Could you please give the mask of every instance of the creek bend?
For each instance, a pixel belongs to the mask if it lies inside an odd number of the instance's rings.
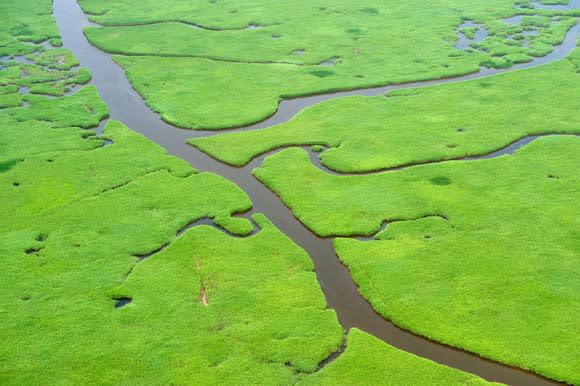
[[[243,168],[231,167],[218,161],[185,143],[188,138],[208,135],[216,132],[184,130],[165,123],[145,103],[128,81],[122,68],[113,61],[110,55],[90,45],[83,33],[83,28],[92,25],[75,0],[53,0],[54,13],[64,44],[92,74],[91,84],[95,85],[109,108],[111,118],[120,121],[133,130],[156,142],[170,154],[186,160],[196,169],[217,174],[235,183],[248,194],[253,204],[253,212],[264,213],[277,228],[309,254],[315,265],[316,274],[329,308],[334,309],[344,329],[356,327],[400,349],[451,367],[475,374],[488,380],[515,385],[546,385],[554,382],[527,371],[491,361],[470,353],[438,343],[399,328],[375,312],[368,302],[361,296],[346,267],[340,263],[334,251],[331,238],[319,238],[294,217],[292,213],[275,194],[255,179],[251,172],[254,162]],[[276,114],[264,121],[238,130],[250,130],[269,126],[286,121],[304,108],[324,100],[353,95],[380,95],[392,89],[418,87],[443,83],[448,83],[489,76],[506,70],[483,70],[477,73],[454,78],[318,95],[282,101]],[[563,58],[575,47],[576,39],[580,31],[580,25],[576,25],[569,30],[563,43],[547,56],[511,69],[525,68]]]

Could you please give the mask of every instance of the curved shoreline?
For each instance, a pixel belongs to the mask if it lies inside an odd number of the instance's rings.
[[[96,85],[103,99],[109,106],[111,118],[119,120],[166,149],[168,153],[184,159],[198,169],[215,173],[224,177],[235,183],[248,194],[254,205],[253,211],[266,214],[273,224],[309,254],[315,264],[317,277],[329,307],[334,309],[343,327],[348,330],[352,327],[357,327],[400,349],[464,371],[478,375],[486,379],[513,384],[534,385],[552,384],[552,381],[527,371],[481,358],[477,355],[441,344],[399,328],[375,312],[371,305],[361,296],[347,269],[336,257],[331,239],[319,238],[300,223],[278,197],[254,178],[251,173],[251,164],[243,168],[235,168],[221,163],[185,143],[192,134],[207,135],[207,132],[180,129],[163,122],[158,115],[149,109],[139,94],[132,88],[120,66],[113,62],[110,55],[90,45],[82,32],[83,27],[91,25],[74,0],[53,0],[54,13],[61,32],[65,48],[69,48],[85,67],[89,68],[94,76],[90,83]],[[278,111],[274,116],[260,123],[248,126],[240,130],[249,130],[272,125],[272,120],[279,119],[287,111],[293,111],[288,106],[289,102],[296,111],[323,100],[352,95],[379,95],[392,89],[414,87],[479,78],[506,71],[493,71],[493,73],[478,73],[456,78],[341,92],[286,100],[280,103]],[[549,55],[536,65],[559,59],[561,54],[555,48],[553,58]],[[580,32],[580,25],[575,25],[566,35],[562,48],[569,41],[572,29],[576,35]],[[531,61],[520,68],[531,67]]]

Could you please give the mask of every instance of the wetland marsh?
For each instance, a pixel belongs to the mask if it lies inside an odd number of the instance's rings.
[[[580,304],[578,282],[578,143],[577,83],[580,59],[576,45],[579,29],[575,3],[554,5],[522,1],[434,3],[422,11],[397,2],[361,7],[355,4],[285,5],[273,2],[195,2],[191,4],[88,0],[67,0],[53,0],[55,23],[50,17],[50,1],[28,0],[3,6],[19,27],[7,26],[0,71],[1,167],[5,208],[0,255],[6,263],[3,331],[6,343],[0,353],[2,383],[140,383],[477,384],[493,381],[511,384],[579,383],[575,312]],[[398,16],[417,28],[399,36],[402,27],[383,23]],[[317,26],[313,30],[293,33],[298,22]],[[403,52],[403,44],[420,38],[421,44]],[[430,25],[418,22],[431,12]],[[27,8],[45,9],[34,17]],[[485,25],[486,36],[472,28]],[[521,15],[516,24],[504,20]]]

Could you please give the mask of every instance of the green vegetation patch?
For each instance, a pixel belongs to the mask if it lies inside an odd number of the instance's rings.
[[[0,15],[2,15],[2,22],[0,26],[0,56],[19,55],[29,53],[36,49],[33,44],[26,44],[23,42],[38,43],[53,38],[59,38],[58,30],[51,15],[52,11],[52,6],[51,2],[44,0],[28,0],[24,1],[8,0],[0,2]]]
[[[223,162],[239,166],[248,163],[253,157],[270,150],[288,145],[323,144],[333,147],[321,155],[322,163],[329,168],[343,172],[363,172],[416,163],[488,153],[528,135],[544,133],[580,133],[580,121],[576,101],[580,99],[580,78],[570,60],[563,60],[548,65],[473,81],[391,92],[387,97],[353,97],[336,99],[318,104],[304,110],[289,122],[264,129],[192,139],[188,142]],[[575,52],[571,58],[576,64],[579,52]]]
[[[68,49],[48,49],[50,50],[45,50],[35,55],[28,55],[27,58],[32,61],[39,65],[44,66],[51,68],[63,70],[69,70],[73,67],[79,65],[78,59],[76,59]]]
[[[10,0],[0,3],[0,13],[3,17],[3,22],[0,26],[0,95],[5,94],[5,90],[11,89],[15,92],[22,87],[28,88],[30,93],[54,96],[61,96],[70,91],[73,86],[85,84],[90,80],[90,73],[85,69],[72,69],[80,64],[69,50],[60,48],[56,49],[49,49],[37,43],[47,42],[54,46],[63,46],[52,15],[52,2],[44,0],[37,0],[15,1]],[[2,97],[0,103],[0,109],[8,107],[18,107],[14,104],[7,104]]]
[[[68,72],[78,62],[68,51],[33,48],[29,63],[4,61],[0,75],[2,102],[0,113],[0,200],[6,204],[0,207],[0,260],[2,264],[0,306],[0,384],[119,384],[161,383],[168,384],[293,384],[308,377],[328,355],[339,348],[343,333],[333,310],[327,309],[308,255],[272,225],[265,216],[258,214],[251,217],[259,231],[250,237],[254,227],[250,221],[233,215],[251,209],[252,203],[238,186],[212,173],[198,173],[184,161],[170,156],[160,147],[116,121],[108,122],[102,135],[96,136],[92,129],[109,114],[95,87],[84,87],[71,96],[52,98],[17,93],[19,87],[57,96],[66,90],[70,78],[89,80],[90,74],[85,70]],[[2,3],[0,9],[15,17],[2,28],[13,28],[11,38],[38,41],[50,38],[54,45],[60,44],[50,14],[50,0]],[[397,364],[403,371],[411,360],[434,374],[440,372],[450,379],[473,380],[475,378],[375,344],[365,351],[408,359]],[[354,356],[366,360],[353,341],[344,367]],[[219,228],[198,226],[188,229],[201,219],[212,219]],[[29,45],[0,45],[0,52]],[[369,338],[356,331],[353,335]]]
[[[92,77],[86,68],[71,69],[79,64],[78,62],[67,49],[51,49],[49,50],[42,50],[26,56],[27,62],[24,63],[11,60],[0,61],[1,66],[0,71],[0,87],[26,87],[30,88],[30,93],[34,90],[43,90],[36,93],[56,96],[62,96],[74,86],[88,83]]]
[[[71,96],[54,98],[17,93],[20,87],[49,94],[52,89],[64,90],[75,79],[90,80],[87,70],[69,71],[78,63],[68,50],[35,50],[27,59],[32,63],[4,61],[0,74],[2,93],[0,119],[0,194],[3,205],[0,215],[0,257],[4,266],[1,276],[3,292],[0,308],[4,344],[0,350],[1,380],[7,384],[37,383],[144,382],[156,379],[165,383],[183,383],[203,379],[204,383],[220,380],[232,383],[266,382],[275,378],[291,384],[298,371],[311,371],[340,344],[343,334],[333,311],[327,309],[307,255],[271,225],[265,217],[256,215],[254,219],[261,230],[255,237],[235,239],[228,234],[243,236],[253,231],[251,222],[231,215],[251,209],[249,197],[235,185],[214,174],[196,172],[186,162],[167,155],[160,147],[116,122],[109,122],[101,137],[91,130],[109,114],[95,87],[84,87]],[[186,225],[204,218],[212,218],[229,234],[207,227],[197,228],[179,236]],[[115,308],[122,301],[131,303],[126,308]]]
[[[304,380],[301,384],[314,385],[417,385],[452,385],[456,384],[469,385],[489,384],[478,378],[469,375],[398,350],[357,329],[352,329],[349,333],[345,352],[336,360],[316,374]]]
[[[475,161],[456,161],[413,167],[397,171],[361,176],[333,176],[314,167],[303,149],[288,149],[267,158],[262,167],[253,171],[257,177],[284,200],[300,220],[319,235],[375,234],[385,220],[391,224],[375,240],[366,242],[353,239],[336,239],[335,248],[342,261],[347,265],[361,292],[381,314],[403,327],[447,344],[460,347],[490,358],[573,384],[580,382],[578,377],[580,340],[576,332],[580,326],[575,310],[580,306],[580,267],[578,263],[580,216],[577,195],[580,185],[577,167],[580,161],[580,138],[573,136],[550,136],[536,140],[511,156]]]
[[[353,75],[360,73],[361,69],[357,68],[345,76],[340,64],[330,70],[317,66],[299,66],[288,64],[279,64],[269,65],[250,63],[218,62],[213,60],[194,58],[184,58],[115,56],[114,59],[124,68],[131,83],[144,98],[149,107],[160,114],[163,119],[172,124],[183,127],[213,129],[242,126],[265,118],[275,113],[280,99],[299,96],[321,91],[332,91],[361,86],[361,78]],[[413,80],[445,76],[448,72],[447,68],[436,68],[429,74],[423,71],[413,72],[411,68],[397,67],[397,82],[407,82]],[[373,80],[373,75],[369,72],[362,81],[362,86],[375,86],[388,81],[378,82]],[[384,69],[379,66],[372,71],[382,74]],[[477,67],[468,67],[462,73],[474,71]]]
[[[316,93],[455,76],[476,72],[481,65],[498,68],[505,68],[549,53],[576,21],[565,13],[556,21],[547,16],[530,14],[519,27],[502,21],[518,11],[511,0],[497,0],[468,4],[459,0],[444,3],[430,2],[419,8],[413,3],[390,0],[366,2],[363,8],[356,2],[317,4],[304,0],[290,3],[272,1],[246,2],[225,1],[186,3],[179,1],[161,2],[150,0],[140,2],[138,6],[123,1],[83,0],[81,4],[93,21],[103,24],[103,28],[87,28],[86,34],[91,43],[108,52],[120,55],[115,58],[124,68],[133,85],[153,109],[169,122],[181,127],[212,129],[240,126],[261,120],[275,112],[280,99]],[[464,20],[471,20],[492,31],[488,38],[466,51],[456,49],[457,29]],[[530,37],[531,43],[527,45],[506,36],[522,33],[525,28],[538,28],[538,36]],[[332,69],[321,67],[321,63],[332,65]]]
[[[233,233],[247,233],[251,228],[223,220],[233,213],[248,210],[252,203],[238,187],[218,176],[207,173],[196,174],[185,162],[166,155],[162,149],[116,122],[109,123],[104,134],[113,144],[91,150],[62,150],[58,143],[39,137],[44,149],[42,153],[21,152],[22,162],[6,162],[0,177],[2,201],[12,203],[2,209],[0,260],[4,263],[2,312],[11,317],[2,318],[6,344],[0,350],[0,367],[5,369],[5,381],[14,384],[43,381],[57,382],[67,379],[71,382],[122,380],[129,383],[151,379],[182,383],[194,378],[207,384],[219,380],[235,383],[280,379],[289,384],[297,371],[310,371],[339,345],[343,334],[333,311],[327,309],[307,255],[271,225],[262,215],[254,217],[261,230],[255,237],[237,239],[209,227],[196,228],[176,239],[176,232],[190,222],[207,217],[216,218]],[[115,308],[116,299],[132,299],[132,303],[121,310]],[[167,249],[142,261],[138,258],[167,245]],[[68,132],[74,142],[74,130],[54,129]],[[79,145],[86,139],[76,138]]]
[[[24,122],[30,120],[46,122],[51,126],[56,128],[61,127],[69,127],[73,126],[83,128],[87,128],[96,127],[102,119],[108,116],[107,106],[103,102],[94,86],[86,86],[71,96],[55,99],[50,99],[42,96],[30,95],[26,97],[30,105],[26,107],[7,108],[0,111],[0,117],[8,121],[2,124],[10,124],[10,121]]]
[[[95,138],[93,131],[83,129],[83,127],[94,127],[109,114],[107,108],[93,85],[82,89],[72,96],[56,99],[48,99],[44,97],[30,95],[26,97],[31,105],[22,108],[18,102],[18,107],[0,109],[0,162],[24,159],[38,154],[69,150],[89,150],[97,148],[103,145],[103,139]],[[21,99],[20,94],[7,94],[17,96]]]
[[[7,332],[0,353],[0,364],[7,384],[43,382],[146,382],[154,379],[164,383],[226,383],[292,383],[304,378],[341,343],[342,332],[333,311],[327,309],[308,256],[272,225],[262,214],[253,216],[260,232],[248,238],[234,238],[208,226],[197,227],[176,238],[176,232],[188,223],[204,217],[217,218],[231,233],[247,233],[247,228],[223,220],[233,213],[247,210],[251,205],[246,195],[232,183],[210,173],[197,174],[185,162],[169,156],[156,145],[115,121],[108,124],[102,137],[113,142],[105,147],[102,140],[92,140],[99,148],[81,149],[86,140],[71,129],[55,129],[80,149],[62,149],[62,143],[40,134],[38,151],[19,144],[21,161],[3,161],[0,177],[2,202],[11,202],[0,214],[0,256],[5,268],[1,277],[4,289],[0,311],[10,317],[2,318],[2,330]],[[442,368],[462,379],[468,375],[433,364],[434,369]],[[378,355],[383,355],[384,348],[371,348]]]

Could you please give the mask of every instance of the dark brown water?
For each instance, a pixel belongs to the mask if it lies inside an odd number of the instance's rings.
[[[528,372],[483,359],[475,355],[434,342],[401,329],[379,316],[359,293],[347,270],[339,261],[332,246],[332,239],[319,238],[298,221],[276,195],[261,184],[252,176],[251,171],[256,160],[244,168],[236,168],[225,165],[186,144],[186,138],[210,134],[208,132],[184,130],[168,125],[147,107],[141,97],[133,90],[121,68],[114,63],[109,55],[90,45],[85,38],[82,29],[91,24],[74,0],[54,0],[54,13],[62,35],[64,47],[69,48],[80,61],[81,65],[90,69],[93,75],[92,84],[96,85],[100,94],[109,107],[111,118],[119,120],[132,129],[143,134],[166,149],[169,153],[188,161],[196,169],[216,173],[238,184],[251,197],[254,207],[253,211],[264,213],[283,232],[297,244],[308,252],[314,262],[317,276],[329,307],[335,310],[344,329],[357,327],[398,348],[452,367],[476,374],[486,379],[516,385],[544,385],[552,382]],[[313,96],[283,101],[275,115],[264,121],[239,130],[257,129],[286,121],[304,108],[328,99],[353,95],[379,95],[391,90],[404,87],[416,87],[478,78],[502,72],[498,70],[483,70],[478,73],[452,79],[438,80]],[[573,49],[580,27],[576,26],[568,32],[564,43],[548,56],[513,68],[525,68],[562,58]]]

